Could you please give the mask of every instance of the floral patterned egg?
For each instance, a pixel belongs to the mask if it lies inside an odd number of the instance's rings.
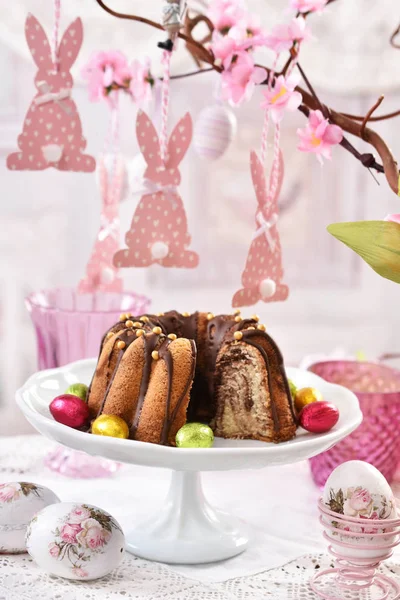
[[[125,539],[121,528],[117,521],[107,512],[92,505],[66,502],[46,507],[34,516],[28,527],[26,538],[26,548],[30,555],[41,568],[51,574],[74,580],[88,580],[95,579],[105,576],[120,564],[123,556],[125,545]]]
[[[339,532],[327,531],[331,540],[363,546],[370,545],[371,549],[348,549],[342,546],[338,549],[341,553],[354,559],[379,558],[380,549],[376,550],[372,547],[377,544],[376,539],[367,537],[363,534],[385,533],[387,529],[384,520],[397,518],[397,513],[395,499],[392,491],[384,476],[372,465],[362,461],[355,460],[346,462],[340,465],[331,473],[324,487],[323,501],[332,511],[344,516],[365,520],[365,526],[355,522],[354,524],[342,523],[325,515],[324,520],[334,526]],[[345,529],[355,534],[354,536],[340,535],[340,529]],[[367,522],[376,519],[382,520],[382,527],[377,527],[376,521],[373,525]],[[390,536],[381,538],[385,541],[390,541]],[[356,536],[359,532],[363,536]]]
[[[0,484],[0,553],[20,553],[26,551],[25,542],[25,537],[28,524],[34,515],[39,511],[49,505],[60,502],[59,498],[48,488],[33,483],[25,482],[9,482]]]

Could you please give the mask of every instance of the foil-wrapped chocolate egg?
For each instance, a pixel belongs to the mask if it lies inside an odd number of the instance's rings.
[[[89,419],[89,409],[87,404],[82,399],[75,395],[69,394],[64,394],[55,398],[50,404],[49,408],[52,415],[56,421],[73,428],[79,428],[87,424]]]
[[[116,415],[109,415],[103,414],[96,418],[92,425],[92,434],[97,435],[119,438],[126,439],[129,437],[129,428],[126,422],[120,417]]]
[[[74,395],[80,398],[81,400],[86,401],[87,397],[88,390],[88,386],[86,384],[80,383],[75,383],[71,385],[65,390],[65,394]]]
[[[28,524],[34,515],[48,505],[60,502],[59,498],[49,489],[36,483],[24,482],[10,482],[0,484],[0,553],[19,553],[26,552],[25,541],[25,536]]]
[[[315,388],[311,387],[305,387],[300,389],[297,389],[295,394],[294,401],[296,409],[299,413],[307,405],[311,403],[324,400],[320,391]]]
[[[176,446],[180,448],[208,448],[212,447],[214,440],[214,434],[211,428],[207,425],[200,423],[188,423],[179,429],[176,435]]]
[[[323,401],[319,402],[316,402],[306,405],[301,412],[299,416],[300,425],[309,432],[316,433],[323,433],[328,431],[339,421],[339,409],[333,404],[328,402]]]
[[[88,580],[100,578],[108,574],[119,565],[123,557],[125,544],[125,539],[121,528],[117,521],[107,512],[93,505],[67,502],[63,502],[45,508],[35,515],[28,526],[26,537],[26,549],[38,566],[50,574],[73,580]]]

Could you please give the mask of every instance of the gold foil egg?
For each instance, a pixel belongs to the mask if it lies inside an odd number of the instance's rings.
[[[103,414],[96,418],[91,427],[92,434],[118,438],[125,439],[129,438],[129,428],[126,422],[120,417],[116,415],[109,415]]]
[[[297,390],[295,396],[294,401],[296,410],[299,412],[307,405],[318,401],[322,401],[323,397],[320,391],[315,388],[311,387],[306,387]]]

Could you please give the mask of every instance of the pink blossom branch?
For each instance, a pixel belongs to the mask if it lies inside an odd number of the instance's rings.
[[[373,146],[381,158],[382,165],[377,162],[372,154],[360,154],[345,138],[340,144],[366,167],[384,173],[387,181],[394,193],[398,193],[399,172],[397,163],[385,141],[374,131],[365,125],[370,120],[380,120],[392,118],[398,115],[400,111],[381,117],[354,117],[333,110],[320,101],[314,90],[312,94],[297,86],[297,90],[303,95],[303,104],[298,108],[302,113],[308,115],[310,110],[320,110],[329,117],[330,122],[339,126],[343,130]],[[219,73],[224,70],[221,66],[215,64],[213,53],[192,37],[183,33],[179,33],[179,37],[185,41],[192,53],[199,61],[210,65],[211,69]],[[114,17],[131,20],[143,23],[163,31],[161,24],[139,16],[121,13],[111,9],[101,0],[96,0],[100,7]],[[397,29],[392,38],[392,44],[399,31]],[[271,72],[270,68],[264,67],[269,76]],[[286,70],[293,57],[289,57],[290,62],[285,65]],[[189,75],[201,73],[202,69]],[[336,0],[329,0],[329,4]],[[308,80],[308,86],[312,87]],[[356,121],[362,121],[361,125]]]

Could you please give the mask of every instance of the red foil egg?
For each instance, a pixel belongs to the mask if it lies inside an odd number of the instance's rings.
[[[72,428],[79,428],[85,425],[89,420],[89,409],[87,404],[79,397],[71,394],[64,394],[55,398],[51,403],[49,407],[51,414],[56,421]]]
[[[309,432],[316,433],[321,433],[329,431],[338,421],[339,417],[339,410],[334,404],[323,401],[319,401],[306,405],[302,410],[299,417],[300,425]]]

